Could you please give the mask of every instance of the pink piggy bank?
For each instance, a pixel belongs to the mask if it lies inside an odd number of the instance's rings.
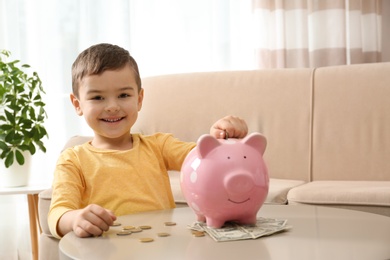
[[[242,139],[216,139],[210,135],[203,135],[198,140],[197,145],[187,156],[182,166],[181,173],[181,186],[182,192],[187,202],[197,216],[197,221],[206,222],[207,226],[214,228],[221,228],[226,221],[233,221],[242,224],[256,224],[256,214],[264,202],[268,193],[269,185],[269,179],[267,169],[262,156],[266,147],[266,138],[262,135],[258,133],[253,133]]]

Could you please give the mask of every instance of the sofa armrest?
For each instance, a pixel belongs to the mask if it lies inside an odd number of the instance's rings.
[[[52,189],[50,188],[39,193],[38,198],[38,206],[39,222],[42,229],[42,232],[47,235],[52,236],[48,225],[48,215],[50,207],[52,194]]]

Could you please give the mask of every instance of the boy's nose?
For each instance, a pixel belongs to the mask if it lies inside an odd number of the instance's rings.
[[[106,109],[107,112],[115,112],[119,111],[120,108],[119,107],[117,103],[115,102],[109,102],[111,103],[107,104]]]

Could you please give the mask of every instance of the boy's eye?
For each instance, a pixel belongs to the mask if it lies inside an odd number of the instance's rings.
[[[103,97],[99,96],[95,96],[95,97],[90,98],[93,100],[103,100]]]
[[[130,97],[130,95],[126,93],[123,93],[119,95],[119,98],[123,98]]]

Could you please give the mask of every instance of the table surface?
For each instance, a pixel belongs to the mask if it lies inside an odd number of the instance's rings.
[[[30,186],[12,187],[0,187],[0,195],[5,195],[24,194],[37,194],[46,189],[50,188],[52,186],[48,185],[28,185]]]
[[[195,216],[191,209],[187,207],[170,210],[148,212],[118,217],[118,221],[124,226],[129,225],[135,226],[150,225],[152,229],[132,234],[128,236],[117,236],[116,234],[122,227],[113,227],[100,237],[84,238],[76,237],[72,231],[62,238],[59,244],[61,259],[187,259],[301,259],[390,259],[390,218],[385,216],[362,212],[328,207],[292,205],[264,205],[259,211],[258,216],[270,218],[287,219],[292,228],[288,231],[252,240],[245,240],[229,242],[216,242],[209,236],[195,238],[187,227],[195,221]],[[152,237],[155,241],[148,243],[141,243],[138,239],[143,237]],[[167,227],[163,224],[168,221],[177,222],[176,226]],[[167,232],[171,235],[167,237],[157,237],[158,232]]]

